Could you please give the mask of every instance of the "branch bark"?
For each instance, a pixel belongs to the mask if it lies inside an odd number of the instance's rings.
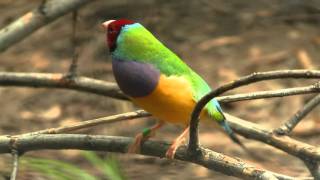
[[[314,97],[297,112],[294,115],[294,116],[287,121],[280,127],[279,128],[274,130],[274,132],[279,134],[280,135],[286,135],[290,133],[302,119],[316,107],[320,102],[320,94]]]
[[[319,79],[320,75],[320,71],[306,70],[279,70],[281,71],[276,71],[262,72],[254,73],[250,75],[242,77],[239,79],[223,85],[216,89],[212,91],[200,99],[196,105],[192,113],[190,121],[190,139],[188,148],[191,154],[196,154],[199,146],[198,133],[198,129],[199,117],[202,110],[209,101],[215,97],[220,95],[225,92],[242,86],[261,81],[267,80],[289,78],[314,78]],[[319,84],[316,85],[319,86]]]
[[[303,87],[289,88],[277,90],[261,91],[257,92],[247,93],[233,95],[221,96],[215,98],[221,103],[227,103],[241,101],[250,100],[271,98],[288,96],[305,94],[312,93],[318,93],[320,92],[320,88],[319,83],[315,83],[314,85],[306,86]]]
[[[138,118],[146,117],[151,116],[151,114],[143,110],[137,110],[137,111],[120,114],[89,120],[83,121],[72,125],[66,126],[62,126],[55,128],[51,128],[38,131],[29,133],[21,134],[24,136],[32,136],[42,134],[58,134],[70,132],[86,128],[88,128],[100,125],[109,123],[118,122],[125,120],[130,120]]]
[[[6,27],[0,30],[0,52],[4,51],[11,46],[27,37],[35,31],[43,26],[64,15],[79,8],[84,5],[94,0],[67,0],[69,1],[61,0],[52,0],[42,4],[38,7],[31,11],[27,13]]]
[[[115,83],[103,81],[91,78],[78,76],[70,80],[67,77],[66,79],[64,74],[54,73],[26,73],[4,72],[0,72],[0,86],[19,86],[23,87],[44,88],[56,88],[69,89],[76,90],[82,92],[87,92],[95,94],[125,100],[129,99],[123,94]],[[283,89],[279,90],[268,91],[264,91],[251,93],[247,93],[234,95],[222,96],[216,98],[219,102],[226,103],[247,100],[266,98],[280,97],[303,94],[320,92],[320,86],[317,84],[309,86]],[[317,76],[313,77],[317,79]]]
[[[57,88],[74,89],[74,90],[88,92],[120,99],[127,99],[119,90],[115,84],[84,77],[76,77],[71,81],[65,78],[63,74],[26,73],[4,73],[0,73],[0,85],[7,86],[16,86],[39,87]],[[226,115],[229,120],[231,127],[240,134],[246,137],[258,140],[280,149],[307,162],[310,160],[313,162],[319,162],[320,158],[320,152],[319,148],[294,140],[286,136],[277,136],[271,132],[264,129],[260,128],[253,124],[242,120],[238,118]],[[297,88],[292,88],[273,91],[266,91],[254,93],[229,96],[223,97],[219,97],[220,101],[230,102],[242,100],[255,99],[259,97],[275,97],[304,93],[319,92],[320,87],[318,82],[316,85]],[[292,71],[284,71],[282,75],[277,71],[268,72],[264,73],[260,73],[263,78],[257,75],[261,80],[272,79],[270,76],[264,77],[267,73],[274,78],[286,77],[291,78],[313,78],[318,79],[320,76],[320,71],[314,71],[294,70]],[[42,133],[58,133],[71,131],[77,129],[104,123],[104,120],[108,119],[108,117],[103,120],[96,119],[97,121],[93,121],[88,124],[83,124],[79,123],[72,127],[60,127],[52,130],[55,131],[46,130],[33,134],[28,133],[29,136],[20,136],[25,138],[30,137],[38,137]],[[243,79],[249,79],[255,76],[250,75],[240,79],[240,83],[236,82],[230,83],[220,88],[219,93],[222,93],[230,88],[231,89],[249,83]],[[204,156],[188,156],[189,160],[196,162]],[[148,116],[151,114],[141,111],[140,117]],[[200,154],[203,154],[204,148],[198,147]],[[2,148],[1,137],[0,139],[0,154]],[[135,118],[139,115],[133,115],[129,118]],[[15,142],[13,137],[10,142]],[[123,120],[127,118],[117,117]],[[292,76],[288,76],[289,72]],[[10,147],[12,145],[6,144]],[[258,81],[255,78],[254,81]],[[237,119],[234,121],[231,119]],[[206,163],[201,161],[201,163]]]
[[[14,150],[12,150],[11,155],[12,153],[13,163],[12,170],[10,178],[10,180],[16,180],[17,175],[18,171],[19,161],[19,155],[18,151]]]
[[[317,174],[314,169],[318,170],[320,159],[320,149],[305,143],[300,142],[293,139],[287,136],[278,136],[270,131],[262,128],[257,125],[225,113],[225,115],[231,127],[238,133],[249,139],[254,139],[270,145],[296,157],[300,159],[305,162],[308,168],[313,175]],[[125,120],[133,119],[150,116],[150,114],[142,110],[138,110],[138,111],[121,114],[92,120],[85,121],[74,125],[58,127],[30,133],[23,134],[16,137],[27,137],[29,136],[36,137],[41,134],[53,134],[70,132],[72,131],[95,126],[107,123],[115,122]],[[189,156],[189,159],[192,160],[199,159],[203,154],[203,148],[199,147],[199,152],[198,156]]]
[[[254,139],[270,145],[299,158],[302,160],[306,160],[311,159],[316,161],[320,161],[320,148],[316,147],[310,145],[293,139],[287,136],[279,136],[275,134],[271,131],[263,128],[255,124],[225,113],[225,115],[231,127],[239,134],[245,137],[250,139]]]
[[[0,137],[0,153],[10,153],[11,146],[13,146],[20,152],[25,152],[37,150],[51,149],[55,150],[64,149],[76,149],[85,150],[104,151],[126,153],[128,146],[133,142],[132,138],[110,136],[92,135],[83,135],[79,134],[75,135],[69,134],[61,134],[51,135],[42,134],[34,136],[20,136],[12,137],[4,136]],[[207,149],[201,148],[202,156],[197,159],[190,159],[187,152],[186,146],[182,146],[177,150],[175,158],[179,160],[195,163],[213,170],[221,172],[225,174],[247,179],[264,179],[272,177],[285,180],[292,180],[295,178],[257,168],[242,161],[242,160],[233,158]],[[165,157],[166,150],[169,148],[169,144],[165,142],[155,141],[145,141],[141,148],[141,154],[160,158]]]
[[[56,88],[71,89],[80,91],[93,93],[95,94],[107,96],[119,99],[127,99],[127,97],[119,90],[118,86],[114,83],[107,82],[90,78],[84,77],[75,77],[71,80],[65,77],[65,75],[57,73],[18,73],[0,72],[0,85],[5,86],[15,86],[32,87],[36,88],[41,87],[52,88]]]
[[[300,142],[296,140],[292,139],[287,136],[278,136],[271,131],[265,130],[252,123],[249,122],[225,113],[226,116],[231,127],[238,133],[242,135],[247,138],[258,140],[265,143],[282,150],[287,153],[297,157],[305,163],[307,168],[315,179],[320,179],[320,148],[315,147],[305,143]]]

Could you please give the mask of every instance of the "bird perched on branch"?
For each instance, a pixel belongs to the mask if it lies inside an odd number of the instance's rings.
[[[166,156],[173,159],[177,148],[184,140],[189,130],[189,122],[192,111],[198,101],[205,95],[211,91],[211,89],[206,82],[174,53],[164,45],[156,38],[143,26],[139,23],[125,19],[119,20],[111,20],[107,21],[102,24],[106,32],[106,41],[112,57],[112,62],[113,72],[117,83],[122,91],[131,98],[133,102],[147,111],[159,119],[158,123],[152,127],[145,129],[135,137],[135,141],[129,148],[129,152],[135,152],[139,150],[141,142],[149,138],[155,134],[155,131],[166,123],[172,123],[181,125],[185,128],[181,135],[177,137],[167,151]],[[225,117],[219,104],[216,99],[212,99],[205,107],[201,114],[201,118],[209,117],[215,123],[219,124],[231,138],[235,142],[240,144],[240,142],[226,122]]]

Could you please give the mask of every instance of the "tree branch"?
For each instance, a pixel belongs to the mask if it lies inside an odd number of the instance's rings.
[[[6,27],[0,30],[0,52],[4,51],[11,46],[25,38],[35,31],[43,26],[64,15],[79,8],[80,7],[90,2],[93,2],[93,0],[67,0],[69,1],[61,0],[51,0],[51,1],[43,3],[37,8],[27,13]]]
[[[287,136],[277,136],[270,131],[262,128],[257,125],[225,113],[225,115],[231,127],[238,133],[249,139],[254,139],[270,145],[296,157],[307,163],[308,167],[313,167],[315,170],[320,160],[320,149],[315,147],[295,140]],[[150,114],[142,110],[138,110],[138,111],[120,114],[112,116],[85,121],[74,125],[58,127],[30,133],[20,135],[15,137],[33,136],[34,137],[41,134],[50,134],[71,132],[72,131],[95,126],[107,123],[115,122],[124,120],[133,119],[150,116]],[[200,158],[199,156],[190,156],[190,159],[195,159]],[[201,154],[203,149],[199,148],[200,156]],[[312,169],[308,168],[312,173]],[[313,172],[312,174],[317,174]]]
[[[311,159],[316,161],[320,161],[320,148],[315,147],[310,145],[293,139],[287,136],[279,136],[255,124],[225,113],[225,115],[231,127],[238,133],[245,137],[250,139],[254,139],[270,145],[299,158],[302,160]]]
[[[12,153],[13,161],[12,171],[11,173],[10,180],[16,180],[17,175],[18,171],[19,161],[19,155],[18,151],[14,150],[12,150],[11,155]]]
[[[38,88],[36,87],[57,88],[70,89],[87,92],[112,97],[119,99],[127,99],[127,97],[119,90],[118,86],[114,83],[107,82],[90,78],[82,77],[76,77],[71,81],[65,78],[64,74],[54,73],[18,73],[0,72],[0,85],[5,86],[16,86],[31,87]]]
[[[143,110],[137,110],[137,111],[120,114],[105,117],[89,120],[83,121],[72,125],[66,126],[62,126],[55,128],[51,128],[34,132],[23,134],[19,136],[32,136],[40,134],[58,134],[70,132],[86,128],[88,128],[100,125],[109,123],[118,122],[125,120],[129,120],[138,118],[151,116],[151,114]]]
[[[112,97],[117,99],[128,100],[128,98],[123,94],[115,83],[103,81],[86,77],[79,76],[75,78],[71,81],[62,74],[56,73],[26,73],[4,72],[0,72],[0,86],[16,86],[29,87],[40,88],[44,87],[49,88],[55,88],[70,89],[79,91],[92,93],[109,97]],[[240,94],[234,95],[222,96],[215,98],[220,102],[224,103],[248,100],[266,98],[279,97],[295,95],[301,94],[312,93],[320,92],[320,86],[317,84],[303,87],[282,89],[281,90],[265,91],[250,93]]]
[[[238,87],[265,80],[289,78],[320,78],[320,71],[306,70],[281,70],[279,71],[260,72],[251,74],[252,75],[245,76],[239,79],[226,84],[212,91],[200,99],[196,105],[192,113],[190,123],[190,137],[189,144],[188,148],[191,154],[196,154],[199,146],[198,133],[198,128],[199,116],[202,110],[209,101],[215,97],[225,92]]]
[[[316,161],[308,160],[310,161],[304,161],[305,164],[309,170],[311,174],[314,178],[315,179],[317,180],[320,179],[320,163]]]
[[[267,98],[282,97],[296,95],[311,93],[318,93],[320,92],[320,88],[319,83],[315,83],[314,85],[306,86],[303,87],[289,88],[277,90],[263,91],[248,93],[239,94],[233,95],[222,96],[216,97],[217,100],[222,103],[227,103],[240,101],[251,100]]]
[[[63,134],[49,135],[42,134],[34,136],[20,136],[12,137],[4,136],[0,137],[0,153],[10,153],[10,142],[12,142],[16,149],[20,152],[26,152],[35,150],[52,149],[56,150],[63,149],[76,149],[85,150],[104,151],[126,153],[128,146],[132,143],[133,139],[131,138],[110,136],[92,135],[83,135],[79,134],[75,135],[69,134]],[[291,180],[295,178],[257,168],[242,161],[207,149],[201,148],[203,156],[196,159],[190,159],[185,146],[182,146],[177,150],[175,158],[179,160],[195,163],[213,170],[221,172],[225,174],[247,179],[264,179],[267,177],[274,177],[285,180]],[[165,153],[170,144],[158,141],[147,141],[143,143],[140,154],[157,157],[165,157]]]
[[[66,78],[72,81],[73,79],[77,74],[77,70],[78,58],[79,54],[77,46],[77,39],[76,32],[77,22],[78,12],[76,9],[72,14],[72,34],[71,38],[72,50],[72,56],[71,63],[69,67],[68,73],[66,74]]]
[[[308,169],[315,179],[320,179],[320,148],[315,147],[305,143],[300,142],[296,140],[292,139],[287,136],[278,136],[270,131],[263,129],[259,127],[255,124],[249,122],[225,113],[226,116],[231,127],[238,133],[249,139],[254,139],[265,143],[282,150],[287,153],[297,157],[305,163]]]
[[[294,114],[294,116],[287,121],[280,127],[274,130],[274,132],[280,135],[286,135],[290,133],[302,119],[316,107],[320,102],[320,93],[313,98],[306,104],[300,110]]]
[[[84,77],[76,77],[72,82],[64,78],[63,74],[28,73],[5,73],[0,73],[0,85],[7,86],[16,86],[39,87],[59,88],[72,89],[79,91],[83,91],[116,98],[127,99],[119,90],[115,84]],[[237,121],[229,121],[232,128],[241,135],[264,142],[282,150],[290,154],[298,157],[303,160],[304,158],[311,159],[317,162],[319,161],[320,154],[319,149],[292,139],[286,136],[279,137],[269,131],[257,127],[253,124],[248,122],[243,122],[238,119]],[[222,97],[218,97],[220,101],[230,102],[242,100],[255,99],[261,97],[275,97],[305,93],[319,92],[320,87],[319,84],[315,84],[315,85],[297,88],[292,88],[273,91],[264,91],[255,93],[235,95]],[[96,119],[91,122],[80,123],[73,126],[61,127],[55,129],[39,131],[34,134],[29,133],[23,135],[31,135],[32,137],[36,134],[47,133],[60,133],[96,125],[100,123],[105,123],[109,121],[116,121],[118,118],[123,120],[128,118],[117,116],[113,117],[107,117],[103,119]],[[293,71],[284,71],[283,76],[290,76],[286,73],[293,73],[292,77],[297,78],[320,78],[320,71],[311,71],[295,70]],[[246,83],[238,84],[233,85],[228,84],[222,87],[222,90],[228,90],[229,87],[234,88],[245,84]],[[132,118],[149,116],[150,114],[143,111],[142,110],[140,115],[135,115],[129,116],[132,120]],[[279,71],[275,71],[278,75],[274,77],[280,77]],[[200,155],[204,149],[199,147]],[[259,73],[264,75],[273,72],[268,72],[264,73]],[[189,156],[190,160],[195,157]],[[196,159],[202,157],[197,155]],[[251,76],[246,76],[250,80]],[[219,94],[224,91],[219,90]],[[302,72],[306,73],[303,77]],[[305,163],[309,161],[304,160]],[[0,152],[1,150],[1,144],[0,146]]]

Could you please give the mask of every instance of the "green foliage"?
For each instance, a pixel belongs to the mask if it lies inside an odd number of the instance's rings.
[[[82,155],[93,165],[99,170],[107,177],[108,177],[113,180],[124,180],[125,178],[122,171],[119,163],[115,157],[116,156],[110,155],[103,159],[102,159],[94,153],[89,151],[83,151]]]
[[[58,160],[49,159],[33,157],[21,157],[21,163],[22,169],[31,170],[38,172],[47,177],[51,179],[60,180],[72,180],[74,179],[95,180],[99,179],[82,168],[72,164]],[[82,154],[84,158],[92,164],[94,168],[101,172],[105,177],[106,179],[117,180],[125,180],[124,176],[120,169],[120,165],[115,157],[111,155],[103,159],[99,157],[96,153],[92,152],[85,152],[85,150]]]

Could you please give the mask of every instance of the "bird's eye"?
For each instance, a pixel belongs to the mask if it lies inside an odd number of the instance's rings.
[[[109,28],[108,31],[110,33],[115,33],[115,30],[113,28]]]

